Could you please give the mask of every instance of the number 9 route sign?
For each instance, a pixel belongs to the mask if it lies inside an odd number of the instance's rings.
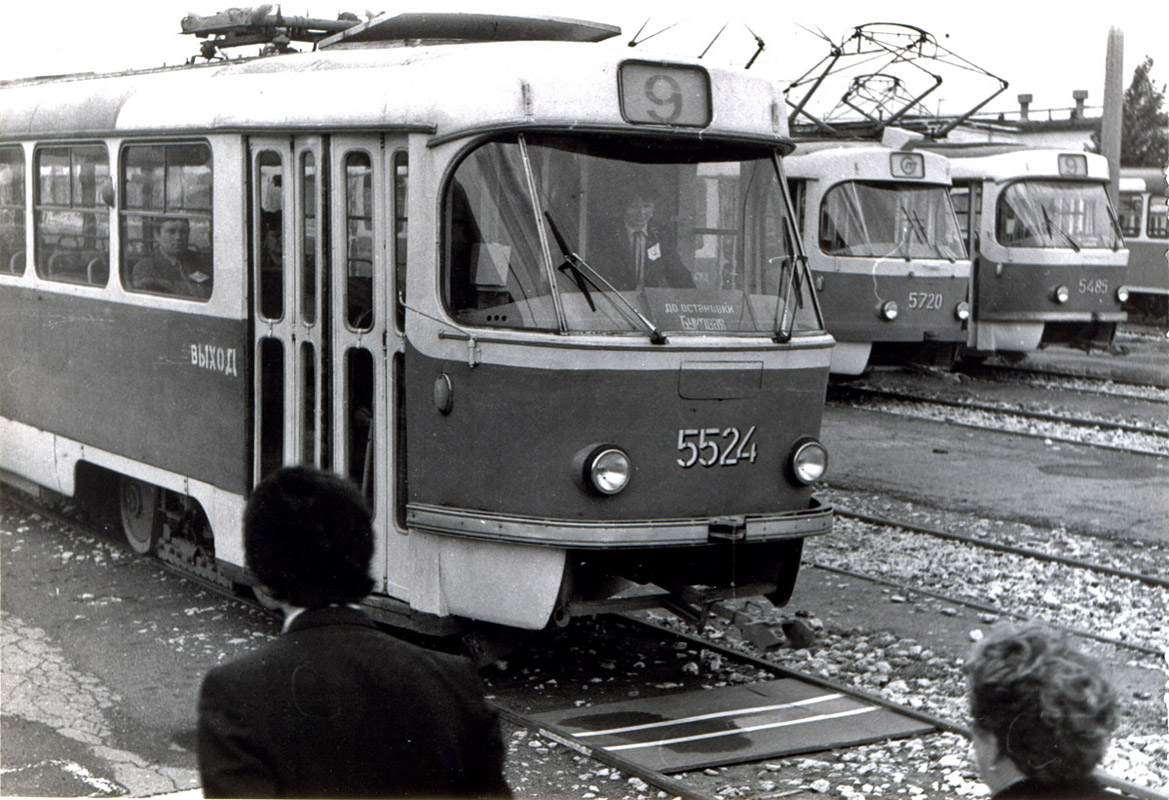
[[[712,118],[709,75],[700,67],[665,64],[641,61],[625,61],[619,67],[619,82],[621,109],[625,119],[632,123],[701,127],[708,126]]]

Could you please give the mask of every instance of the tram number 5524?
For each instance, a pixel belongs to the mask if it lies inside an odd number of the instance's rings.
[[[742,434],[737,427],[693,429],[678,429],[677,449],[685,456],[676,459],[678,465],[684,469],[699,465],[704,467],[721,466],[733,466],[743,461],[754,463],[757,457],[757,447],[752,438],[757,426],[753,426]]]

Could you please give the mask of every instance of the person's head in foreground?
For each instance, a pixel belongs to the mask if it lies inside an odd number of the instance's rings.
[[[1097,661],[1075,650],[1062,636],[1040,625],[1030,624],[1020,628],[998,627],[975,645],[966,665],[974,749],[979,773],[996,797],[1090,796],[1098,788],[1090,775],[1103,758],[1116,722],[1116,698]]]
[[[374,547],[371,513],[363,496],[356,486],[338,475],[306,467],[283,467],[263,480],[255,489],[244,511],[244,540],[247,565],[274,599],[286,605],[311,609],[357,602],[369,594],[373,586],[370,568]]]

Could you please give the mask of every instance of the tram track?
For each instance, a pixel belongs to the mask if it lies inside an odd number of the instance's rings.
[[[846,404],[881,412],[916,418],[930,419],[970,428],[998,431],[1061,443],[1090,446],[1146,456],[1169,457],[1169,427],[1029,409],[1016,406],[983,402],[966,398],[948,398],[924,392],[914,392],[863,385],[834,386],[829,394],[829,404]]]
[[[968,608],[993,617],[1019,620],[1040,619],[1073,635],[1158,659],[1165,657],[1169,633],[1161,624],[1169,598],[1169,580],[1149,569],[1134,570],[1084,558],[991,541],[922,524],[857,512],[837,506],[837,530],[832,543],[817,543],[805,552],[805,565],[892,588],[900,602],[911,602],[914,595]]]
[[[1087,395],[1099,395],[1143,400],[1162,405],[1169,405],[1169,391],[1163,388],[1109,378],[1092,377],[1051,370],[1044,370],[1012,365],[993,365],[981,364],[962,367],[961,373],[972,379],[993,383],[1002,383],[1031,386],[1042,389],[1053,389],[1063,392],[1074,392]]]
[[[821,791],[811,785],[825,780],[822,764],[843,775],[868,761],[877,749],[891,774],[915,769],[896,760],[904,752],[929,754],[919,770],[919,780],[936,779],[931,773],[939,759],[964,759],[964,729],[955,720],[954,702],[937,704],[927,697],[921,707],[910,707],[858,685],[853,678],[827,678],[810,669],[791,666],[791,656],[801,653],[786,648],[756,655],[744,641],[733,641],[736,632],[726,625],[712,626],[700,635],[688,631],[688,623],[669,617],[665,624],[646,623],[643,619],[620,618],[617,624],[635,626],[663,640],[654,645],[635,645],[629,692],[647,694],[716,688],[720,685],[749,684],[774,676],[800,679],[831,691],[869,699],[931,724],[942,733],[928,734],[922,744],[911,748],[895,743],[848,748],[825,754],[779,758],[673,776],[635,764],[618,753],[585,743],[530,713],[542,704],[526,710],[499,690],[489,672],[487,679],[502,717],[508,724],[522,728],[580,757],[605,765],[671,796],[708,799],[731,796],[771,797],[814,797]],[[563,660],[555,675],[513,664],[511,670],[540,681],[537,687],[555,687],[561,702],[584,706],[599,698],[597,689],[607,685],[607,677],[623,670],[618,658],[598,649],[597,641],[629,647],[632,636],[616,634],[592,638],[585,652]],[[63,512],[32,500],[24,501],[8,495],[13,503],[76,530],[93,532],[75,511]],[[1116,779],[1108,779],[1131,797],[1154,799],[1162,796]],[[569,629],[553,633],[571,641],[578,636],[585,639],[590,620],[577,620]],[[570,680],[558,672],[567,665],[585,668],[576,690],[567,689]],[[665,671],[654,678],[637,669],[637,663],[663,661]],[[232,594],[220,585],[199,581],[201,585],[255,607],[256,600]],[[856,777],[869,782],[885,780],[880,771]],[[539,697],[530,685],[518,687],[523,697]],[[194,577],[182,570],[157,562],[188,579]],[[635,797],[654,797],[654,792],[633,791]],[[727,785],[740,787],[727,794]],[[96,534],[107,539],[109,532]],[[938,714],[935,708],[950,709]],[[539,654],[540,646],[529,648]]]
[[[860,759],[867,759],[865,746],[838,748],[830,753],[772,756],[756,761],[741,761],[719,769],[694,770],[668,775],[604,747],[593,746],[564,728],[542,721],[537,714],[517,710],[509,699],[496,696],[493,702],[505,719],[580,755],[601,762],[673,796],[709,800],[718,797],[814,797],[824,789],[813,786],[814,779],[799,773],[810,764],[821,766],[831,762],[852,763],[850,753],[858,753]],[[950,717],[894,701],[877,691],[870,691],[847,681],[828,678],[806,669],[795,669],[783,663],[791,651],[781,650],[754,655],[743,642],[729,641],[718,626],[707,630],[723,639],[685,630],[687,624],[675,618],[664,624],[623,614],[595,622],[603,629],[602,639],[622,639],[626,647],[637,635],[630,626],[653,638],[661,639],[655,646],[668,653],[684,646],[688,655],[697,654],[704,665],[718,664],[714,675],[702,673],[695,676],[705,690],[713,689],[712,680],[732,669],[731,675],[741,675],[745,668],[754,672],[753,680],[763,680],[765,676],[799,680],[829,692],[860,698],[928,725],[932,730],[924,734],[925,747],[951,751],[970,736],[966,727]],[[914,751],[902,742],[890,752],[882,770],[867,775],[868,781],[880,781],[882,771],[894,774],[912,773],[915,768],[908,760],[899,762],[896,755]],[[1153,799],[1162,795],[1100,771],[1099,778],[1128,796]],[[538,675],[542,684],[559,679]],[[596,654],[603,658],[612,655],[608,650]],[[935,763],[939,760],[935,754],[930,760]],[[713,681],[716,687],[726,681]],[[645,661],[646,653],[637,653]]]

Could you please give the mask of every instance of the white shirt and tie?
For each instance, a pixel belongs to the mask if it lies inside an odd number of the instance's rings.
[[[648,235],[644,229],[635,229],[630,231],[631,251],[633,253],[636,284],[639,287],[643,286],[645,281],[645,268],[646,246]]]

